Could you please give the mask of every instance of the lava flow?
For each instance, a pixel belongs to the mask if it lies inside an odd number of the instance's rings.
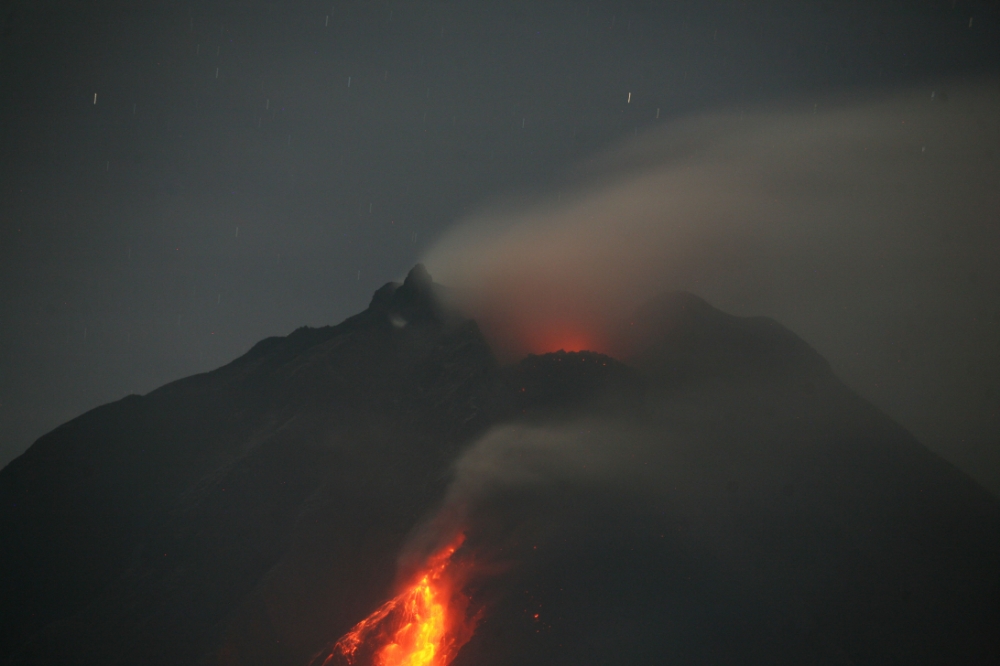
[[[453,542],[433,555],[408,587],[355,626],[335,643],[329,654],[320,663],[324,666],[447,666],[474,632],[479,615],[469,616],[469,599],[461,590],[462,566],[452,558],[465,539],[461,533]]]

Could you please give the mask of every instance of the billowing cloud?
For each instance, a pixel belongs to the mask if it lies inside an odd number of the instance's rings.
[[[455,288],[456,302],[479,321],[500,353],[511,360],[524,353],[587,348],[623,355],[613,332],[623,316],[649,296],[666,289],[688,289],[730,313],[772,315],[822,352],[846,381],[958,463],[978,460],[1000,470],[1000,453],[986,446],[1000,435],[1000,261],[1000,93],[995,86],[957,84],[945,90],[922,89],[848,99],[792,100],[772,107],[707,114],[648,131],[583,165],[562,190],[528,201],[503,201],[458,223],[423,258],[436,280]]]

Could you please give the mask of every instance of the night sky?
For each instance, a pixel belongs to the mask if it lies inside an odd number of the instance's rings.
[[[363,309],[378,285],[401,277],[456,221],[498,198],[544,192],[590,156],[650,127],[715,109],[731,109],[786,98],[846,94],[1000,76],[1000,3],[981,0],[885,1],[482,2],[249,2],[4,2],[0,26],[0,466],[12,460],[44,433],[89,408],[227,363],[264,337],[287,334],[301,325],[331,325]],[[935,449],[982,479],[1000,471],[976,469],[1000,459],[988,437],[978,443],[936,442]]]

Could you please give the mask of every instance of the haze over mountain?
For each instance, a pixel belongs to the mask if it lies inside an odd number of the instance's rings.
[[[336,326],[298,329],[286,337],[268,338],[226,366],[94,409],[45,435],[0,474],[0,658],[11,664],[306,664],[396,592],[397,576],[458,528],[479,563],[471,600],[483,610],[482,621],[453,664],[745,663],[996,663],[1000,654],[1000,502],[838,381],[823,358],[793,333],[769,318],[728,316],[689,292],[669,292],[650,299],[611,329],[618,358],[586,350],[556,351],[501,363],[476,323],[451,306],[420,265],[403,282],[378,289],[366,310]]]
[[[595,219],[605,223],[604,248],[631,250],[607,272],[587,264],[607,285],[642,267],[635,306],[662,289],[691,290],[728,313],[773,315],[826,357],[844,382],[1000,496],[1000,311],[996,193],[1000,191],[1000,4],[992,0],[799,0],[762,3],[725,0],[486,0],[128,1],[8,0],[0,18],[0,468],[22,453],[40,436],[90,408],[225,364],[265,337],[339,321],[365,308],[373,290],[421,260],[441,282],[462,287],[432,250],[468,221],[489,217],[503,233],[511,219],[496,215],[495,202],[520,196],[545,205],[513,206],[516,219],[580,221],[562,241],[594,240]],[[695,255],[687,255],[672,199],[705,216],[692,226]],[[572,266],[549,277],[570,287],[589,275]],[[664,222],[664,233],[640,234],[643,210]],[[650,253],[671,276],[648,273]],[[524,274],[537,293],[553,290]],[[552,256],[555,243],[535,243]]]
[[[509,360],[544,349],[573,333],[586,347],[619,354],[613,329],[621,319],[666,287],[691,291],[733,314],[768,314],[791,328],[828,359],[842,380],[996,494],[1000,494],[1000,345],[1000,223],[1000,86],[987,81],[951,81],[945,91],[923,86],[878,93],[862,91],[782,99],[710,111],[652,128],[577,165],[554,193],[497,201],[461,219],[428,250],[424,262],[442,282],[456,286],[455,303],[477,320],[496,350]]]

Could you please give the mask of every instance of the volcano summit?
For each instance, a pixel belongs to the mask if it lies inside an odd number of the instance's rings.
[[[621,359],[586,351],[535,354],[511,365],[499,364],[475,322],[441,304],[438,287],[420,265],[403,282],[379,288],[367,310],[339,324],[266,339],[224,367],[92,410],[45,435],[0,474],[0,662],[11,664],[425,664],[429,665],[718,663],[723,664],[1000,663],[1000,502],[842,384],[814,349],[772,320],[728,316],[691,294],[673,293],[651,301],[620,327]]]

